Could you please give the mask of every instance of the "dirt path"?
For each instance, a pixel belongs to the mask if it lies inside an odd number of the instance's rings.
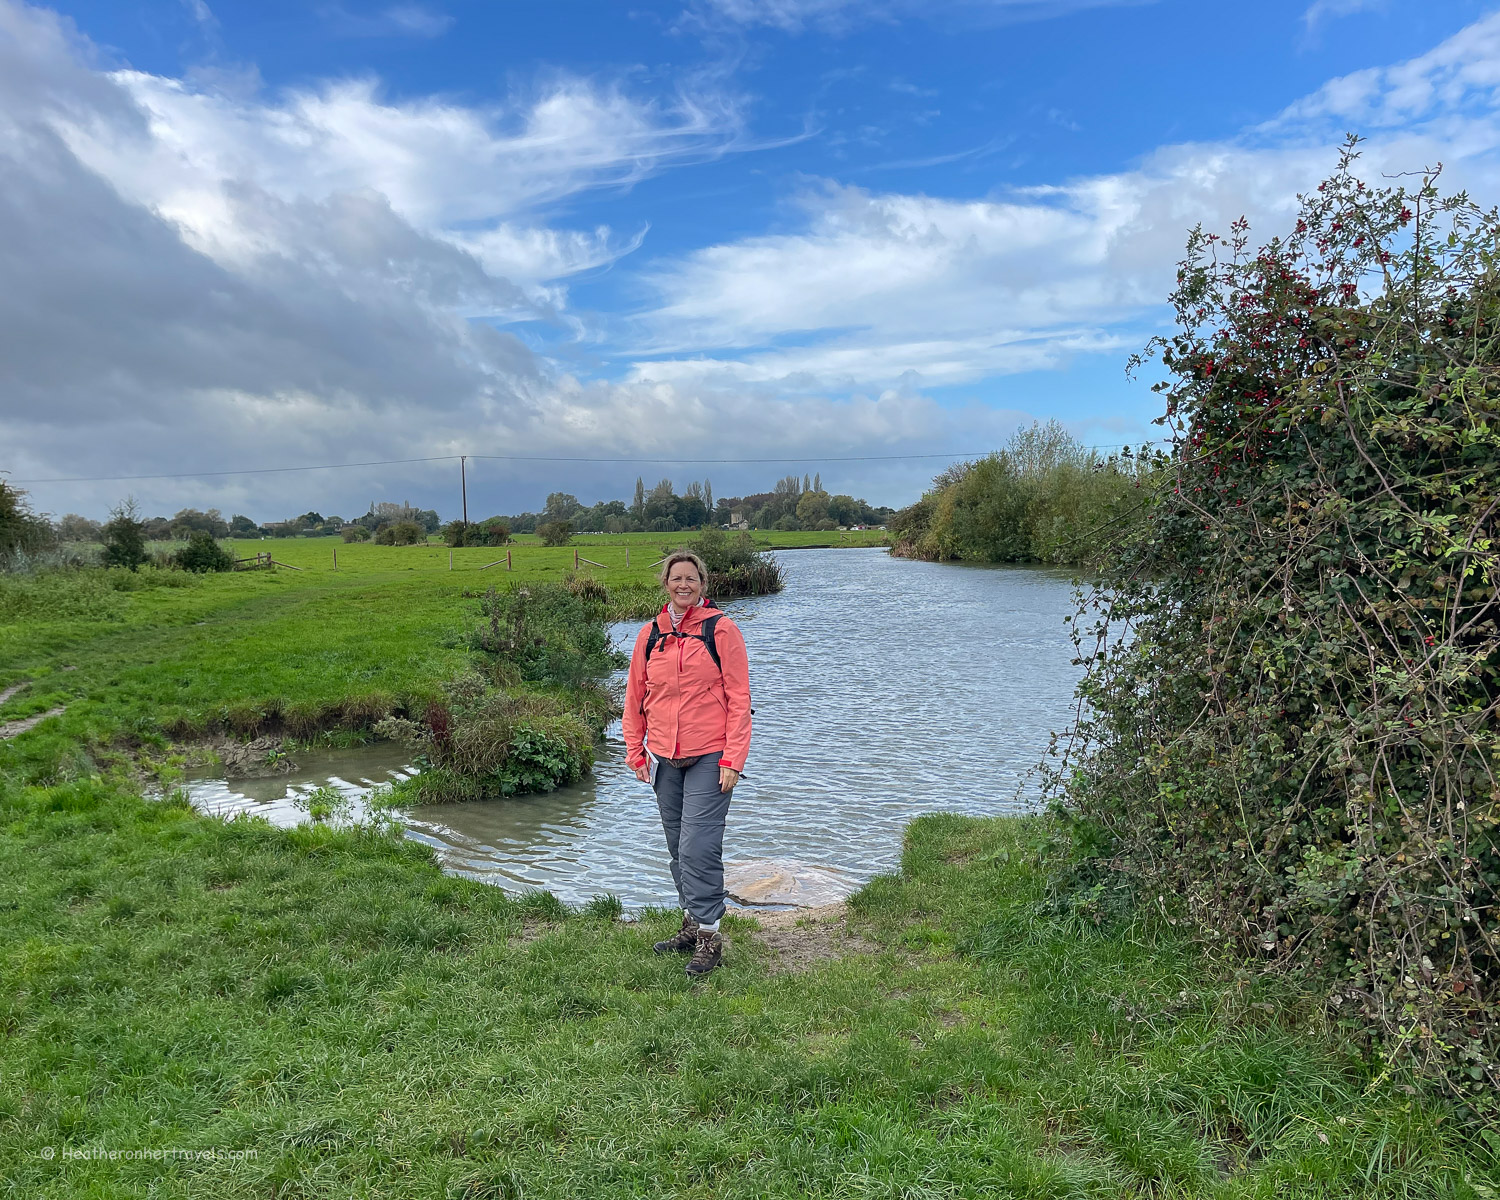
[[[848,925],[846,903],[840,902],[820,906],[770,912],[757,909],[735,909],[736,915],[753,917],[760,927],[749,937],[773,951],[772,974],[797,973],[813,968],[821,963],[855,954],[870,954],[880,951],[880,946],[852,932]]]
[[[28,685],[28,681],[22,681],[0,690],[0,705],[4,704],[21,691]]]
[[[30,717],[14,720],[0,724],[0,740],[9,739],[29,730],[48,718],[60,715],[66,711],[64,707],[55,707],[44,712]]]

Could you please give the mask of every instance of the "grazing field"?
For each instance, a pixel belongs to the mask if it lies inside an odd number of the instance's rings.
[[[526,539],[504,548],[388,547],[319,538],[227,542],[237,559],[268,552],[287,567],[200,576],[161,571],[87,571],[0,578],[0,690],[25,681],[26,687],[0,706],[0,723],[66,707],[19,747],[0,742],[0,770],[21,760],[44,772],[57,743],[102,748],[121,738],[149,743],[219,731],[249,735],[272,729],[303,737],[333,728],[364,729],[391,712],[423,705],[468,661],[462,634],[477,621],[479,593],[518,582],[563,580],[574,568],[574,553],[605,565],[579,568],[640,602],[651,602],[660,547],[681,541],[669,535],[579,536],[575,546],[548,548]],[[759,534],[756,541],[789,548],[830,535]],[[849,536],[877,545],[878,532]]]

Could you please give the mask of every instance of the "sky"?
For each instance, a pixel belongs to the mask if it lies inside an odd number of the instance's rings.
[[[1158,435],[1159,396],[1124,371],[1128,356],[1171,325],[1165,300],[1190,227],[1224,230],[1241,214],[1266,239],[1293,223],[1298,195],[1330,172],[1347,131],[1367,138],[1360,169],[1371,178],[1443,164],[1443,179],[1488,205],[1500,198],[1500,4],[1467,0],[674,0],[374,0],[72,0],[49,7],[0,0],[0,469],[44,511],[99,516],[128,494],[151,516],[191,506],[275,520],[310,510],[351,517],[386,499],[459,514],[459,455],[466,455],[470,517],[538,509],[548,491],[627,500],[635,479],[710,480],[718,497],[768,489],[782,474],[820,472],[825,487],[896,507],[912,502],[952,457],[985,454],[1029,422],[1056,418],[1087,446],[1138,445]]]

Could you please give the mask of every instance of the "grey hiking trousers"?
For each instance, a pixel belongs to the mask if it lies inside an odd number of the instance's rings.
[[[732,794],[720,790],[719,753],[703,755],[686,767],[674,767],[664,760],[659,762],[654,786],[670,859],[670,868],[682,908],[699,922],[716,923],[725,912],[725,900],[722,849],[726,817]]]

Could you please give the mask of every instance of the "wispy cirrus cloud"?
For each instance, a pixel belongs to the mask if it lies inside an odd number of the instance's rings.
[[[330,31],[339,36],[357,38],[411,37],[427,39],[440,37],[454,25],[452,14],[435,11],[419,4],[395,4],[377,12],[366,14],[351,12],[339,4],[320,7],[319,12]]]
[[[1364,12],[1379,10],[1385,6],[1385,0],[1314,0],[1303,13],[1303,22],[1309,31],[1313,31],[1326,22]]]
[[[689,19],[703,25],[726,24],[748,27],[768,27],[795,34],[811,29],[836,35],[867,24],[892,24],[910,18],[971,25],[988,25],[1049,19],[1092,8],[1131,6],[1152,3],[1156,0],[696,0],[686,12]]]

